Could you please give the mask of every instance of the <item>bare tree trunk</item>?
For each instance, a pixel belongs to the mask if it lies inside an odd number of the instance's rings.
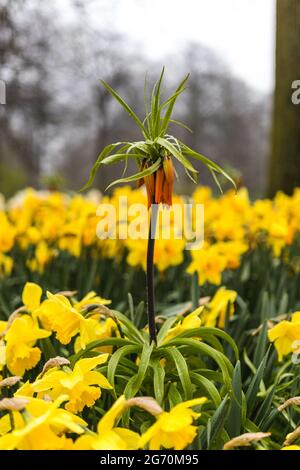
[[[277,190],[282,190],[289,194],[293,192],[294,187],[300,186],[300,104],[297,105],[292,102],[292,96],[293,92],[292,85],[296,80],[300,80],[300,0],[277,0],[277,23],[276,46],[276,80],[274,100],[272,137],[272,146],[270,163],[269,182],[269,195],[272,197]]]

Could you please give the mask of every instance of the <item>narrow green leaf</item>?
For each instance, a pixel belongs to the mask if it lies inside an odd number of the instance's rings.
[[[89,176],[89,178],[87,182],[79,191],[83,191],[89,188],[93,182],[95,178],[97,172],[102,162],[115,148],[120,146],[121,145],[126,144],[121,148],[125,149],[128,148],[128,144],[123,142],[119,142],[111,144],[110,144],[105,147],[104,148],[98,156],[96,161],[93,166]]]
[[[224,354],[221,353],[210,346],[206,344],[201,341],[196,340],[187,338],[180,339],[175,339],[169,342],[165,347],[174,345],[175,346],[186,346],[193,349],[201,354],[206,355],[210,357],[217,363],[220,368],[222,372],[224,383],[229,390],[231,387],[231,376],[233,372],[233,367],[231,363]]]
[[[222,175],[232,183],[235,188],[236,188],[236,184],[232,177],[217,164],[203,155],[191,149],[187,146],[181,142],[182,147],[183,149],[183,153],[185,153],[191,157],[202,162],[207,168]]]
[[[210,380],[204,376],[194,372],[190,372],[191,381],[197,386],[199,387],[200,386],[208,396],[212,400],[216,407],[220,405],[221,401],[221,397],[217,389],[211,380]]]
[[[164,339],[173,325],[173,324],[179,319],[175,317],[171,317],[166,320],[163,325],[160,329],[158,333],[157,338],[158,345],[160,345],[163,343]]]
[[[124,329],[124,332],[128,338],[139,343],[139,344],[144,343],[144,339],[141,333],[126,316],[119,312],[114,310],[112,310],[113,316],[121,325],[122,329]]]
[[[212,327],[200,327],[197,328],[186,330],[178,334],[175,338],[178,338],[201,337],[204,341],[206,337],[216,336],[226,341],[232,348],[235,354],[235,358],[238,359],[239,357],[239,352],[236,344],[229,334],[222,330],[218,328]]]
[[[152,351],[153,349],[153,344],[150,345],[146,342],[143,347],[142,353],[141,355],[137,373],[132,379],[126,386],[124,392],[126,398],[134,397],[140,388],[143,382],[148,369]]]
[[[158,133],[159,126],[160,120],[160,109],[159,105],[160,97],[161,84],[163,79],[165,68],[163,67],[158,81],[155,85],[153,90],[152,99],[152,107],[151,111],[152,125],[152,132],[154,137],[156,137]]]
[[[257,343],[254,354],[253,362],[256,368],[257,367],[258,367],[265,355],[267,349],[268,343],[267,331],[268,329],[267,321],[264,321],[264,322],[261,329],[259,334]]]
[[[255,406],[256,402],[257,395],[259,388],[261,382],[263,378],[266,365],[269,353],[270,352],[267,352],[261,363],[258,368],[256,373],[252,379],[250,384],[246,393],[247,406],[248,412],[248,416],[251,416],[251,414]]]
[[[170,408],[172,408],[178,404],[183,402],[184,401],[177,387],[177,384],[175,383],[171,383],[167,394],[169,402]]]
[[[88,355],[89,352],[93,350],[100,347],[109,346],[114,346],[119,347],[129,345],[133,345],[135,344],[131,341],[127,339],[121,338],[108,338],[100,340],[96,340],[88,344],[85,349],[82,349],[75,354],[70,357],[69,359],[72,365],[72,366],[81,358]]]
[[[129,183],[145,177],[150,175],[157,171],[161,164],[161,160],[159,159],[149,167],[144,170],[137,173],[128,177],[119,179],[112,182],[106,189],[107,190],[113,186],[117,184],[124,183]]]
[[[266,421],[270,414],[271,409],[274,396],[276,388],[275,384],[268,392],[266,397],[262,403],[255,417],[255,421],[258,425],[259,428],[262,429],[261,428],[263,421]]]
[[[230,408],[230,401],[228,396],[226,396],[221,403],[213,415],[209,422],[208,430],[205,430],[201,436],[202,449],[210,449],[215,441],[218,439],[223,430]]]
[[[170,119],[169,122],[174,124],[178,125],[178,126],[183,128],[191,133],[193,133],[192,129],[185,124],[178,120],[172,119]]]
[[[122,358],[123,357],[130,354],[138,352],[140,346],[136,345],[132,345],[130,346],[124,346],[119,349],[115,352],[112,355],[109,361],[107,371],[107,376],[108,380],[112,386],[113,388],[113,393],[115,398],[116,398],[116,394],[114,390],[115,380],[115,376],[118,365]]]
[[[242,405],[243,407],[243,395],[242,388],[241,369],[241,365],[239,360],[235,367],[232,382],[232,391],[230,411],[226,428],[228,433],[231,438],[235,437],[241,434],[243,414]]]
[[[127,159],[130,158],[135,159],[139,159],[144,157],[140,154],[122,153],[117,153],[119,154],[114,154],[104,158],[101,163],[101,165],[105,165],[114,164]]]
[[[174,348],[167,348],[167,353],[171,358],[173,360],[177,370],[179,378],[181,382],[183,389],[185,397],[185,400],[188,400],[192,398],[192,391],[193,389],[189,374],[189,372],[186,361],[178,349]]]
[[[188,170],[193,173],[198,173],[189,161],[172,143],[167,140],[163,138],[160,137],[156,140],[158,144],[164,148],[171,154]]]
[[[154,395],[157,402],[161,405],[162,405],[164,397],[164,393],[165,383],[164,384],[165,376],[165,369],[161,364],[159,360],[154,360],[156,361],[151,361],[151,363],[150,364],[153,370],[153,379]]]
[[[168,99],[166,103],[163,104],[162,108],[163,108],[168,105],[163,118],[160,130],[160,137],[164,137],[168,127],[173,110],[174,106],[179,95],[183,92],[185,84],[189,78],[189,74],[184,77],[184,78],[181,82],[172,96]]]
[[[120,97],[118,93],[109,86],[104,80],[100,80],[101,83],[121,105],[134,120],[136,123],[140,128],[145,138],[149,137],[149,134],[146,128],[142,122],[138,117],[136,114],[128,104]]]

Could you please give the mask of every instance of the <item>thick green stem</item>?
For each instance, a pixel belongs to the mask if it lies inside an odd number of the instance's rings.
[[[146,282],[147,286],[147,308],[148,320],[150,339],[151,342],[154,341],[156,345],[156,336],[155,313],[155,301],[154,278],[154,259],[155,237],[157,218],[158,206],[152,203],[151,210],[148,239],[147,256]]]

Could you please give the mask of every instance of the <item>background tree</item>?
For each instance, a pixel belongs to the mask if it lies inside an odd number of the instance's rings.
[[[274,100],[272,144],[269,181],[269,192],[271,197],[278,190],[282,190],[290,194],[293,192],[293,188],[300,185],[300,106],[294,105],[291,98],[292,94],[292,84],[295,80],[300,79],[300,4],[299,0],[277,0],[277,23],[276,46],[276,82]]]

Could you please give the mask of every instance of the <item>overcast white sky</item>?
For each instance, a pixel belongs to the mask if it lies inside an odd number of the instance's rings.
[[[197,41],[208,46],[217,52],[231,67],[234,73],[256,88],[264,92],[272,90],[274,74],[275,6],[275,0],[113,0],[114,10],[110,21],[113,27],[129,35],[141,45],[150,56],[158,59],[167,53],[176,54],[177,45],[189,40]]]

